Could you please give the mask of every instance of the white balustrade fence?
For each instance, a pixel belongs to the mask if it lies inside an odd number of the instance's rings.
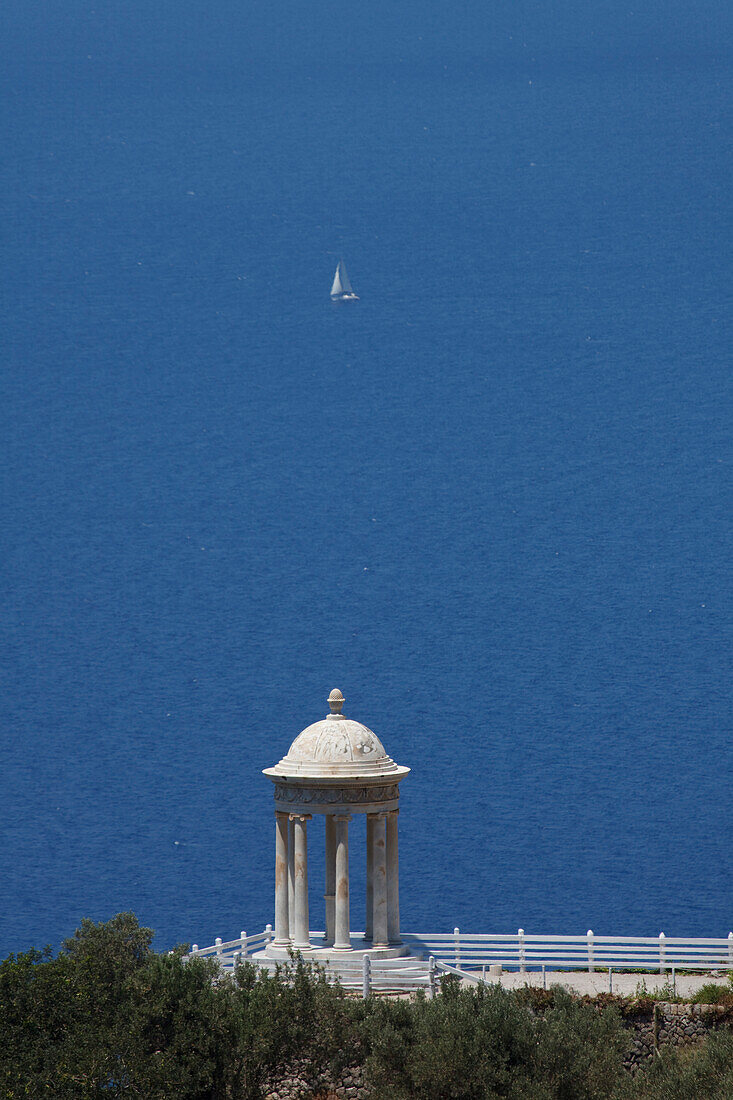
[[[242,931],[239,938],[231,941],[223,942],[220,937],[216,938],[214,945],[201,949],[197,944],[193,944],[187,958],[200,957],[216,957],[225,969],[234,965],[235,958],[240,961],[246,958],[254,952],[262,950],[273,938],[272,926],[268,924],[263,932],[248,936],[245,931]]]
[[[393,959],[379,959],[343,956],[337,959],[317,960],[329,976],[340,981],[346,988],[361,988],[365,996],[372,992],[395,992],[425,989],[432,996],[439,973],[451,973],[473,982],[485,980],[487,968],[522,971],[587,970],[590,974],[600,969],[618,972],[640,970],[664,974],[668,971],[733,971],[733,931],[726,938],[708,939],[667,937],[663,932],[657,937],[597,937],[591,929],[583,936],[543,936],[526,934],[522,928],[512,935],[463,933],[456,927],[452,933],[402,933],[402,940],[411,952],[410,956]],[[218,937],[213,945],[202,949],[194,944],[188,957],[216,958],[224,972],[230,972],[255,952],[260,952],[274,937],[269,924],[263,932],[224,942]],[[277,960],[260,957],[252,961],[269,972],[275,972]],[[311,932],[312,939],[322,936],[323,932]]]
[[[591,929],[584,936],[545,936],[528,934],[521,928],[516,934],[500,935],[461,933],[457,927],[452,934],[403,933],[402,938],[412,951],[434,956],[465,971],[499,964],[504,969],[523,971],[546,968],[563,970],[586,969],[591,972],[597,969],[665,971],[672,968],[695,971],[733,970],[733,932],[726,938],[712,939],[667,937],[663,932],[657,937],[618,937],[596,936]]]

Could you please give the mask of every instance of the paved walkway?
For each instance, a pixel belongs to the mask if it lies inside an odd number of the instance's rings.
[[[608,972],[566,971],[547,971],[544,977],[541,972],[529,972],[523,973],[507,971],[497,978],[487,974],[487,980],[497,982],[507,989],[521,988],[525,985],[542,987],[544,980],[548,988],[552,985],[561,985],[575,993],[592,995],[609,992],[609,976]],[[647,991],[652,992],[672,983],[671,971],[664,975],[653,973],[613,973],[611,977],[613,994],[632,996],[644,985]],[[675,989],[678,996],[691,996],[704,985],[713,983],[730,988],[726,973],[715,972],[704,974],[675,974]]]

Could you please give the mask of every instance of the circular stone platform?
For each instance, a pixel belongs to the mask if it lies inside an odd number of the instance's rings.
[[[406,957],[411,954],[410,950],[405,944],[398,944],[386,947],[375,947],[361,936],[350,936],[351,947],[345,950],[336,949],[328,943],[324,937],[310,937],[310,950],[301,953],[305,960],[326,961],[339,958],[361,960],[366,954],[372,959],[393,959]],[[253,959],[264,958],[288,961],[293,953],[300,953],[297,949],[270,944],[264,949],[252,955]]]

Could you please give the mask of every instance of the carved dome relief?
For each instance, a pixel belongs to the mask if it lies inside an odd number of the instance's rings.
[[[329,697],[331,712],[327,717],[310,725],[295,738],[286,756],[274,767],[265,770],[264,774],[275,781],[294,781],[305,778],[329,781],[356,779],[365,782],[390,780],[398,782],[408,774],[409,769],[398,766],[387,753],[381,741],[368,727],[341,714],[344,699],[339,690],[335,688]]]

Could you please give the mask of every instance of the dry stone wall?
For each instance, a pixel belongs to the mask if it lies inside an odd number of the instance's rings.
[[[625,1061],[626,1068],[634,1073],[661,1049],[670,1046],[680,1047],[697,1043],[704,1039],[712,1029],[721,1026],[733,1026],[732,1009],[719,1005],[658,1002],[641,1010],[638,1014],[626,1017],[625,1023],[632,1035],[632,1048]],[[266,1100],[369,1100],[370,1093],[365,1083],[363,1066],[348,1067],[337,1079],[316,1071],[306,1058],[284,1068],[265,1085],[264,1094]]]
[[[710,1004],[693,1004],[658,1002],[641,1015],[627,1018],[626,1025],[631,1030],[633,1039],[631,1051],[626,1060],[626,1066],[633,1073],[645,1063],[653,1058],[655,1053],[664,1047],[671,1046],[681,1047],[697,1043],[706,1037],[712,1029],[726,1023],[730,1026],[730,1009],[725,1006]]]
[[[286,1068],[265,1087],[264,1093],[266,1100],[367,1100],[370,1091],[365,1087],[363,1068],[359,1066],[346,1068],[335,1081],[329,1075],[316,1073],[307,1060],[303,1060]]]

